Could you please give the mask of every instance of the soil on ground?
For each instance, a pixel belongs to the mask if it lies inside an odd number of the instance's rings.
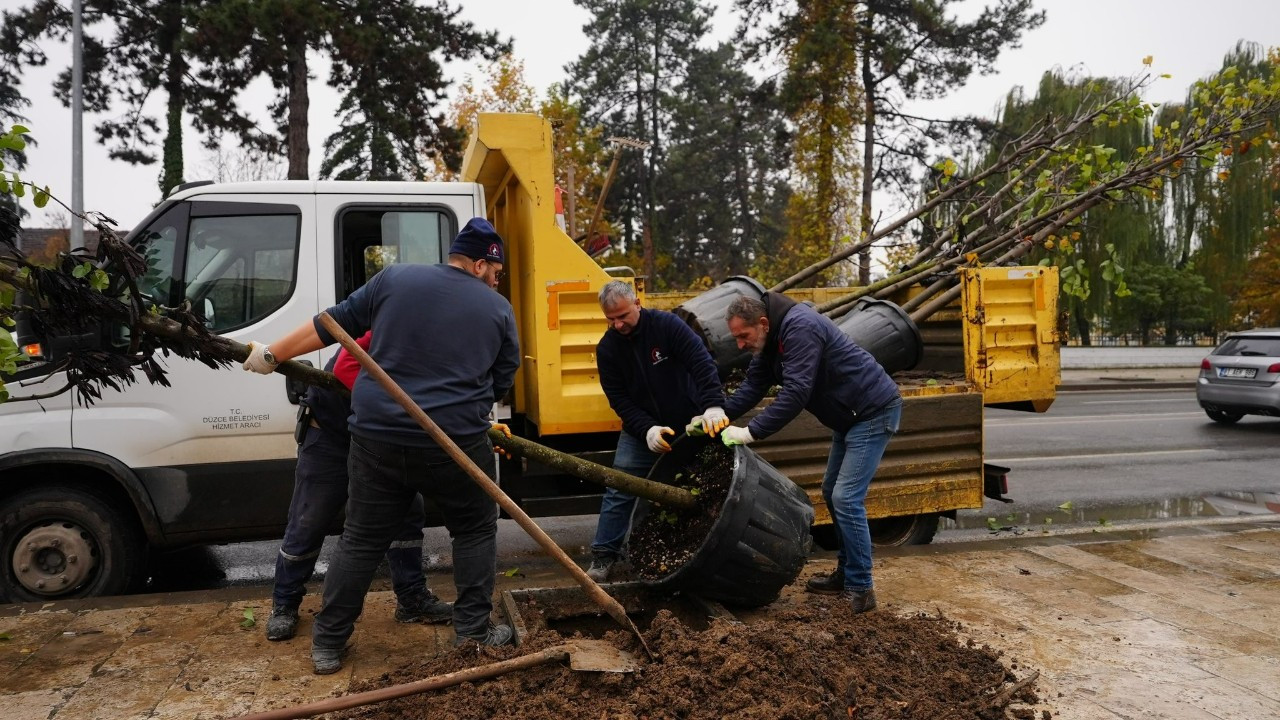
[[[666,610],[659,611],[643,633],[656,658],[647,661],[632,634],[609,630],[604,639],[642,658],[642,670],[632,674],[580,672],[558,664],[522,670],[497,678],[348,711],[340,717],[379,720],[428,717],[438,720],[462,720],[495,718],[565,720],[717,720],[730,717],[757,720],[836,718],[844,720],[994,720],[998,719],[1047,720],[1052,716],[1034,692],[1036,673],[1002,657],[999,652],[963,639],[956,623],[940,616],[916,615],[902,617],[884,609],[856,616],[838,597],[804,596],[801,601],[756,614],[745,623],[715,619],[697,631]],[[543,630],[517,648],[457,648],[443,656],[411,665],[354,690],[374,689],[529,654],[569,639],[556,631]]]

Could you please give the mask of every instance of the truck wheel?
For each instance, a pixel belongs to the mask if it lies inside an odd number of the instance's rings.
[[[921,545],[930,543],[937,532],[939,521],[939,513],[924,513],[877,519],[869,521],[873,545],[886,546]]]
[[[79,488],[41,488],[17,493],[0,503],[0,591],[0,597],[15,602],[29,602],[126,593],[138,586],[146,567],[143,537],[134,520],[103,497]]]
[[[1207,416],[1215,422],[1228,425],[1236,423],[1244,417],[1240,414],[1214,410],[1206,410]]]

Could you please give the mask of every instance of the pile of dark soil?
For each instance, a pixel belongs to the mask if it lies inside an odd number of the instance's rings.
[[[646,515],[634,525],[629,542],[629,560],[642,579],[652,581],[668,576],[688,562],[707,537],[717,519],[733,480],[734,451],[717,442],[702,449],[695,458],[673,477],[672,484],[688,490],[698,498],[695,506],[685,512],[656,505],[650,506]]]
[[[728,717],[761,720],[832,718],[864,720],[988,720],[1035,717],[1034,675],[1020,682],[991,649],[958,640],[956,624],[940,616],[899,617],[884,610],[856,616],[839,599],[809,598],[800,604],[783,608],[747,625],[714,620],[706,630],[693,631],[666,611],[660,612],[644,635],[657,657],[632,674],[578,672],[557,665],[525,670],[487,681],[349,711],[341,717],[380,720],[429,717],[438,720],[463,720],[492,718],[578,720],[717,720]],[[457,649],[445,656],[406,667],[356,689],[364,690],[410,681],[533,652],[565,640],[555,632],[540,632],[520,648]],[[606,639],[642,657],[632,636],[611,630]]]

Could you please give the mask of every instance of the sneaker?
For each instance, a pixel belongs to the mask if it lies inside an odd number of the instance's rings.
[[[457,635],[454,647],[463,645],[470,641],[487,646],[498,646],[507,644],[512,641],[514,633],[511,627],[505,624],[497,625],[490,623],[485,628],[476,634]]]
[[[842,599],[849,601],[854,613],[859,614],[874,610],[877,606],[877,600],[873,589],[868,589],[864,591],[848,591],[842,594]]]
[[[266,624],[266,636],[269,641],[281,641],[293,638],[296,634],[299,618],[299,612],[297,607],[287,606],[274,606]]]
[[[452,619],[453,605],[438,598],[429,589],[425,592],[407,599],[398,598],[394,616],[396,621],[402,623],[409,623],[422,622],[433,624],[449,623]]]
[[[336,673],[342,668],[344,658],[348,651],[348,647],[338,648],[313,647],[312,654],[314,674],[325,675]]]
[[[587,571],[587,575],[595,582],[604,582],[608,580],[613,568],[617,564],[617,559],[613,557],[593,557],[592,563]]]
[[[830,574],[816,576],[808,580],[804,589],[808,592],[820,594],[835,595],[841,594],[844,589],[844,572],[842,568],[836,567]]]

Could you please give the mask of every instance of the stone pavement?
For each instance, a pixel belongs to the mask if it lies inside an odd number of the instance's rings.
[[[884,613],[940,612],[963,624],[965,635],[1001,651],[1019,677],[1039,669],[1044,707],[1061,720],[1280,718],[1280,524],[1278,515],[1243,519],[1227,518],[1165,530],[1125,530],[883,550],[877,554],[877,587]],[[353,682],[375,677],[415,656],[441,652],[451,646],[453,632],[447,627],[397,625],[392,619],[394,599],[390,592],[371,593],[344,671],[324,678],[310,673],[308,632],[318,598],[308,595],[300,637],[286,643],[267,643],[262,626],[270,607],[266,588],[237,590],[143,596],[0,608],[0,715],[6,720],[70,720],[80,718],[217,718],[315,700],[346,691]],[[528,577],[501,578],[500,587],[568,585],[567,575],[547,570]],[[832,568],[832,553],[817,553],[800,578]],[[780,603],[810,602],[796,584],[785,591]],[[248,608],[260,624],[242,629]],[[739,614],[747,622],[760,610]]]

